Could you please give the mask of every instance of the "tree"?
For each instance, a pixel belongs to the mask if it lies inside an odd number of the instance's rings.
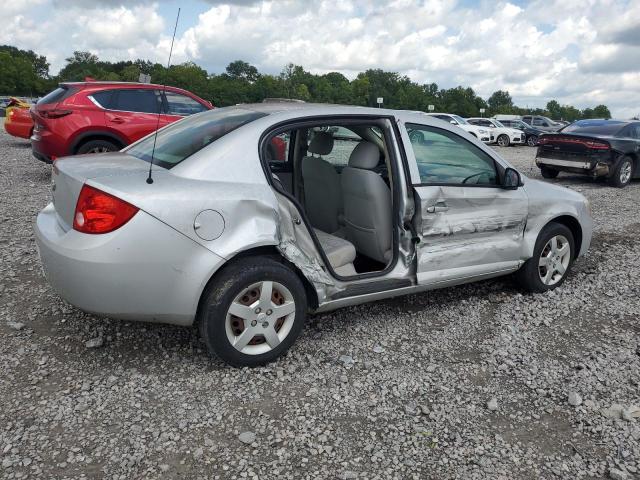
[[[259,76],[257,68],[244,61],[240,60],[235,61],[230,63],[226,68],[226,75],[233,79],[240,80],[244,80],[251,83],[255,82]]]
[[[611,118],[611,114],[607,106],[602,104],[597,106],[593,109],[594,118],[598,118],[609,119]]]
[[[549,116],[554,119],[559,119],[563,118],[563,115],[562,108],[559,103],[555,100],[552,100],[547,103],[546,108],[547,111]]]
[[[513,103],[512,98],[508,91],[498,90],[491,95],[488,100],[487,104],[490,110],[489,114],[496,114],[500,113],[504,114],[508,114],[512,113],[513,109]]]

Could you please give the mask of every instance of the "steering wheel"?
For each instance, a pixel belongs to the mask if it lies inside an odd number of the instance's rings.
[[[467,183],[467,181],[475,177],[477,177],[483,175],[488,175],[488,172],[479,172],[466,177],[462,182],[463,184]]]
[[[409,135],[410,142],[416,144],[424,144],[425,140],[424,134],[420,131],[418,130],[413,130]]]

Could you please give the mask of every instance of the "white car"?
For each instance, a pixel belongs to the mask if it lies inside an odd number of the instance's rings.
[[[485,143],[494,143],[496,139],[495,135],[487,128],[479,127],[476,125],[469,124],[464,118],[454,114],[440,113],[426,113],[426,115],[433,116],[457,126],[465,130],[480,140]]]
[[[522,130],[506,127],[498,120],[490,118],[481,118],[476,117],[467,119],[468,123],[481,127],[485,127],[491,130],[495,137],[495,143],[502,147],[506,147],[510,145],[523,144],[526,142],[526,135]]]

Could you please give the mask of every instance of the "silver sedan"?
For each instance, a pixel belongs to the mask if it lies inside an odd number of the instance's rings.
[[[115,318],[198,326],[210,351],[232,365],[250,366],[268,363],[289,349],[302,330],[307,314],[509,274],[527,291],[544,292],[562,285],[574,260],[588,250],[593,230],[588,201],[576,192],[527,178],[512,168],[502,157],[466,132],[443,121],[415,112],[295,103],[268,103],[222,108],[191,116],[143,139],[120,152],[58,159],[53,166],[53,201],[38,214],[35,230],[41,260],[49,281],[62,297],[84,311]]]

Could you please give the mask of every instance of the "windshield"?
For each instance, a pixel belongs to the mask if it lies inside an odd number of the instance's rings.
[[[460,124],[462,124],[467,125],[468,123],[466,120],[461,117],[456,115],[452,115],[453,118]]]
[[[153,163],[162,167],[169,169],[181,162],[193,154],[232,131],[259,118],[266,116],[267,114],[234,107],[228,107],[193,115],[172,124],[168,127],[158,132],[156,139],[154,135],[149,136],[125,150],[129,154],[150,163],[153,151]]]
[[[589,134],[612,135],[617,134],[621,129],[625,127],[627,123],[625,122],[609,120],[580,120],[568,125],[562,129],[563,134],[568,132]]]
[[[505,128],[505,127],[500,121],[494,120],[493,121],[494,125],[500,128]]]

